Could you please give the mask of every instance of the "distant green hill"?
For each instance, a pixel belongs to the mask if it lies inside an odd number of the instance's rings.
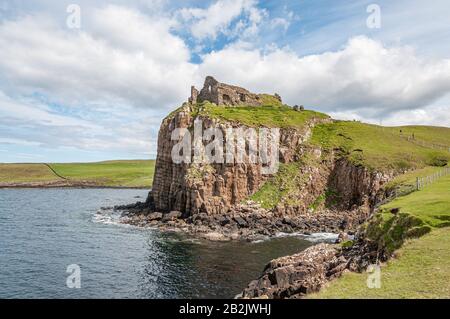
[[[311,143],[327,149],[338,149],[342,155],[348,158],[353,162],[374,169],[383,171],[392,169],[398,171],[422,168],[426,166],[443,166],[450,158],[450,128],[427,126],[385,127],[353,121],[335,121],[331,123],[318,125],[314,129]]]
[[[91,163],[70,163],[58,164],[54,163],[46,164],[0,164],[0,186],[56,186],[61,185],[65,186],[76,185],[80,185],[106,187],[129,187],[150,188],[152,184],[155,164],[155,160],[122,160],[118,161],[110,161]]]
[[[357,121],[333,121],[328,115],[310,110],[296,111],[286,105],[275,104],[258,107],[244,106],[231,107],[217,106],[209,102],[205,102],[195,105],[192,116],[203,116],[241,124],[251,127],[275,127],[289,129],[289,128],[302,130],[309,121],[313,119],[331,119],[326,123],[316,125],[309,143],[327,150],[339,151],[339,155],[349,158],[353,162],[377,170],[391,170],[402,171],[430,166],[443,166],[450,158],[450,128],[427,126],[414,126],[386,127],[362,123]]]

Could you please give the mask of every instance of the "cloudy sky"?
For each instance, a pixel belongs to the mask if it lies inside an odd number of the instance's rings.
[[[450,4],[448,0],[345,1],[327,0],[214,0],[210,1],[126,0],[105,1],[66,0],[0,0],[0,162],[62,162],[155,157],[157,133],[162,118],[188,98],[191,83],[201,87],[205,75],[212,75],[221,81],[246,87],[256,92],[279,93],[288,104],[301,104],[342,119],[357,119],[383,125],[419,124],[450,126]],[[380,22],[374,18],[373,3],[380,9]],[[81,9],[78,29],[77,8]]]

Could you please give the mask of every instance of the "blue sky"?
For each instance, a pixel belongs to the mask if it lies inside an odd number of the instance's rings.
[[[426,1],[419,0],[375,1],[288,0],[268,1],[245,0],[182,1],[156,0],[76,1],[0,1],[0,162],[68,162],[134,158],[155,158],[158,128],[163,117],[188,98],[191,83],[201,87],[205,75],[212,75],[221,81],[246,87],[256,92],[279,93],[287,103],[304,105],[342,119],[355,119],[388,125],[416,124],[450,126],[450,4],[446,0]],[[68,28],[67,6],[77,4],[81,10],[81,28]],[[366,10],[374,3],[380,10],[380,28],[369,28],[366,21],[372,14]]]

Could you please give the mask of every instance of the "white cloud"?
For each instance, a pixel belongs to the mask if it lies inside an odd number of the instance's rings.
[[[90,123],[75,118],[52,113],[48,107],[48,106],[39,104],[33,101],[29,104],[19,102],[7,96],[2,92],[0,90],[0,114],[3,122],[9,119],[16,119],[26,123],[32,122],[41,125],[46,125],[64,127],[70,126],[77,127],[81,127],[85,129],[92,129],[96,127]]]
[[[264,55],[260,50],[250,50],[232,46],[218,52],[214,52],[204,56],[204,62],[201,66],[201,72],[214,74],[220,79],[245,86],[255,90],[280,93],[289,104],[304,104],[327,112],[346,111],[352,110],[364,114],[368,118],[377,118],[381,115],[402,110],[414,110],[431,104],[450,92],[450,60],[423,60],[415,55],[414,51],[407,47],[386,48],[380,43],[363,36],[351,39],[345,47],[339,51],[301,57],[287,49],[276,49]]]
[[[0,91],[0,144],[8,144],[28,146],[40,146],[50,148],[56,148],[61,146],[77,148],[81,150],[96,151],[126,151],[136,154],[147,154],[156,148],[157,126],[160,122],[153,117],[145,116],[143,112],[134,111],[135,117],[128,117],[125,122],[120,122],[121,111],[113,110],[109,116],[84,119],[68,115],[57,114],[52,108],[44,104],[40,104],[35,101],[16,101]]]
[[[273,19],[272,19],[270,24],[272,29],[281,28],[285,31],[289,28],[290,24],[290,23],[289,19],[278,17]]]
[[[255,35],[257,33],[259,25],[267,14],[266,11],[257,7],[257,1],[253,0],[218,0],[205,9],[197,8],[184,8],[179,10],[177,14],[179,18],[183,21],[182,26],[188,25],[192,35],[196,38],[200,40],[207,38],[215,39],[220,33],[230,37],[239,37]],[[235,22],[234,26],[231,25]]]
[[[25,94],[39,91],[50,95],[65,103],[79,103],[85,101],[112,104],[131,103],[135,105],[156,108],[166,108],[179,101],[185,94],[185,88],[191,82],[196,66],[189,63],[190,53],[183,41],[169,32],[170,24],[167,20],[148,17],[129,9],[110,6],[100,10],[91,10],[83,16],[88,28],[77,31],[58,28],[48,16],[28,16],[16,21],[6,21],[0,25],[0,81],[11,84],[3,89]]]
[[[422,125],[425,123],[431,123],[437,126],[445,126],[450,127],[450,103],[445,106],[439,105],[433,105],[426,107],[418,109],[412,110],[403,110],[392,114],[382,121],[383,125],[389,125],[393,126],[398,125]]]
[[[286,6],[283,9],[282,14],[283,12],[282,16],[278,17],[274,17],[270,22],[270,27],[273,29],[281,28],[282,29],[286,32],[290,26],[292,22],[292,21],[300,19],[299,18],[299,17],[295,15],[293,11],[289,11]]]
[[[449,114],[450,110],[450,106],[436,105],[434,104],[426,107],[410,110],[405,110],[395,111],[391,113],[383,114],[378,118],[374,118],[369,115],[359,112],[353,110],[332,112],[328,113],[335,119],[352,120],[358,120],[363,122],[387,126],[419,125],[429,124],[428,125],[450,127],[450,118]]]

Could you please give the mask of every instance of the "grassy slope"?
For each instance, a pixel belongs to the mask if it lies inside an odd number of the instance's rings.
[[[426,147],[407,141],[405,137],[414,133],[416,140],[439,145],[450,145],[450,128],[424,126],[385,127],[350,121],[338,121],[319,125],[314,128],[310,144],[327,149],[339,149],[342,155],[347,157],[356,164],[360,164],[376,170],[394,170],[401,171],[441,165],[450,159],[450,152],[445,150]],[[205,102],[196,106],[193,115],[203,115],[228,121],[240,123],[248,126],[255,127],[303,128],[307,121],[316,118],[328,118],[326,114],[307,110],[298,112],[287,106],[279,104],[265,105],[261,107],[224,107]],[[399,129],[402,129],[402,135],[400,135]],[[274,103],[271,99],[268,103]]]
[[[400,197],[385,205],[382,208],[387,210],[399,207],[402,212],[406,212],[411,215],[422,220],[425,223],[433,227],[441,227],[450,226],[450,176],[446,175],[433,184],[426,186],[423,190],[417,191],[406,196]]]
[[[151,187],[155,164],[153,160],[131,160],[129,161],[110,161],[94,163],[79,163],[57,164],[50,164],[51,167],[60,175],[71,181],[83,181],[92,182],[99,186],[128,187]],[[48,167],[43,164],[0,164],[0,183],[46,182],[55,181],[61,181],[62,179],[55,175]]]
[[[309,297],[312,298],[327,298],[338,299],[385,298],[450,298],[450,228],[443,228],[426,235],[419,240],[415,240],[407,243],[398,252],[400,258],[390,261],[387,266],[382,267],[381,276],[381,289],[369,289],[366,284],[367,274],[347,273],[341,278],[336,281],[332,282],[330,286],[319,293]]]
[[[287,197],[291,194],[294,194],[297,189],[298,191],[298,182],[301,182],[302,175],[299,172],[299,163],[291,163],[289,164],[281,164],[278,173],[265,183],[263,185],[255,194],[250,197],[250,199],[261,204],[262,207],[268,209],[274,208],[282,199]]]
[[[401,170],[422,168],[428,165],[434,166],[440,163],[439,159],[450,160],[450,154],[448,151],[438,150],[421,146],[408,141],[397,133],[396,129],[361,123],[359,122],[340,121],[332,123],[319,125],[315,127],[311,143],[329,149],[336,148],[340,148],[344,156],[346,156],[356,164],[360,164],[370,168],[384,171],[392,169],[397,170]],[[415,135],[417,139],[419,136],[426,136],[427,141],[442,144],[443,140],[450,144],[450,128],[420,127],[420,134]],[[439,134],[435,134],[438,130]]]
[[[407,241],[397,252],[398,257],[382,267],[382,289],[369,289],[366,284],[367,274],[347,273],[341,278],[331,283],[329,287],[314,295],[310,298],[435,298],[450,297],[450,227],[450,176],[446,176],[424,189],[399,198],[381,208],[384,209],[383,218],[384,222],[387,226],[394,217],[387,210],[398,206],[403,214],[413,216],[415,220],[430,228],[431,232],[421,238]]]
[[[407,137],[414,135],[416,139],[426,142],[437,144],[444,146],[450,147],[450,142],[449,129],[445,127],[416,126],[402,126],[400,127],[391,127],[389,128],[393,134],[400,134],[400,130],[402,130],[402,135]]]
[[[266,105],[258,107],[245,106],[235,107],[216,106],[213,104],[207,102],[200,105],[199,106],[201,110],[198,114],[233,122],[237,122],[250,127],[266,127],[289,128],[302,128],[308,120],[315,118],[329,118],[325,114],[313,111],[307,110],[301,112],[295,111],[291,108],[284,105]]]
[[[450,143],[450,128],[418,126],[396,128],[379,126],[350,121],[336,121],[336,122],[318,125],[313,131],[313,136],[310,143],[315,146],[320,146],[326,149],[340,149],[341,155],[347,157],[356,164],[360,164],[370,168],[384,171],[389,170],[403,171],[413,169],[425,168],[425,170],[415,174],[430,172],[438,168],[426,167],[432,165],[442,165],[441,159],[445,161],[450,160],[450,152],[428,148],[406,141],[405,136],[414,132],[416,139],[442,145]],[[307,110],[298,112],[287,106],[274,102],[273,97],[267,96],[267,105],[260,107],[231,107],[217,106],[207,102],[199,104],[194,108],[193,115],[202,115],[242,124],[252,127],[273,127],[302,129],[307,121],[316,118],[329,118],[325,114]],[[299,177],[293,163],[286,165],[281,165],[279,173],[268,181],[252,198],[267,208],[273,207],[297,185],[293,182]],[[398,184],[405,184],[404,180],[398,180]],[[398,132],[402,128],[402,137]]]
[[[429,176],[443,169],[440,167],[436,167],[428,166],[423,168],[410,171],[406,173],[397,176],[384,186],[387,189],[396,189],[398,194],[405,194],[416,190],[416,177],[422,177]]]
[[[0,164],[0,183],[15,182],[15,183],[24,182],[45,182],[62,180],[54,174],[46,165],[42,164]]]

